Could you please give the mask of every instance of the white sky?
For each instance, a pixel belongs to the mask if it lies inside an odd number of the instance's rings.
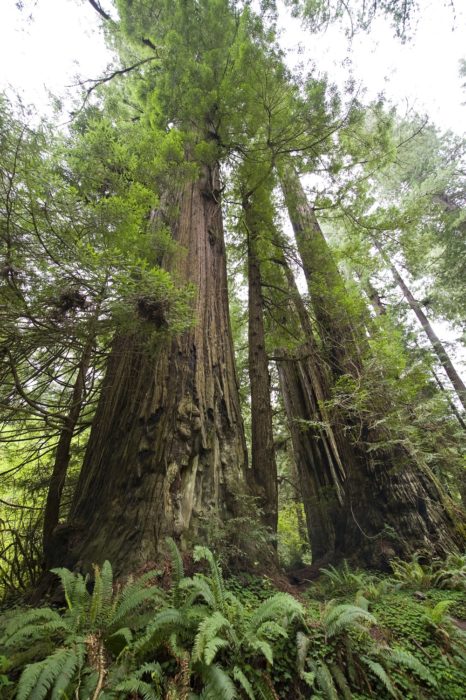
[[[454,0],[454,11],[442,0],[419,0],[423,10],[419,14],[413,39],[403,44],[394,37],[389,22],[381,18],[374,22],[369,35],[359,34],[353,39],[351,50],[340,26],[334,26],[318,36],[310,36],[309,32],[301,29],[299,20],[288,18],[286,32],[283,37],[283,45],[291,51],[290,60],[295,64],[304,59],[313,59],[319,69],[328,72],[330,79],[342,85],[349,74],[349,57],[352,62],[352,70],[357,82],[365,86],[368,98],[376,98],[381,91],[403,111],[408,107],[428,114],[442,130],[451,128],[462,135],[466,130],[466,91],[462,89],[459,74],[459,60],[466,57],[466,0]]]
[[[459,60],[466,57],[466,3],[462,0],[454,0],[455,12],[442,0],[420,0],[423,9],[418,18],[417,30],[413,39],[404,45],[394,38],[389,24],[383,20],[375,21],[371,35],[360,34],[353,41],[351,54],[354,77],[368,88],[368,97],[374,97],[383,91],[404,110],[407,103],[422,112],[426,111],[441,129],[451,128],[464,134],[466,119],[466,92],[462,90],[458,72]],[[47,88],[56,94],[63,95],[78,73],[85,78],[97,78],[111,60],[111,55],[105,47],[103,37],[99,33],[99,16],[86,0],[23,0],[25,10],[18,12],[15,0],[0,0],[0,89],[10,85],[23,92],[26,101],[34,103],[41,112],[46,110]],[[281,44],[290,49],[290,62],[294,64],[300,61],[314,60],[318,69],[328,72],[331,79],[342,85],[349,74],[348,59],[348,43],[340,28],[334,26],[318,37],[301,28],[299,20],[294,20],[282,9],[281,22],[284,28]],[[102,0],[103,6],[109,8],[112,3]],[[34,20],[26,21],[31,10]],[[298,53],[297,48],[300,43],[304,53]]]

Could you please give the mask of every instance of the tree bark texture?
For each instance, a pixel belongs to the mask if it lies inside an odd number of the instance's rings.
[[[265,342],[264,309],[259,251],[260,243],[260,214],[255,211],[253,202],[243,202],[244,221],[246,230],[248,250],[248,337],[249,353],[248,362],[250,386],[251,412],[251,463],[253,475],[259,489],[260,502],[264,515],[264,523],[275,534],[277,530],[278,514],[278,499],[277,470],[274,445],[268,359]]]
[[[296,313],[301,325],[305,342],[296,353],[282,352],[282,359],[278,361],[280,385],[292,441],[294,455],[302,493],[309,539],[314,559],[323,560],[331,558],[339,546],[337,540],[342,524],[345,471],[340,455],[343,451],[344,443],[338,444],[339,437],[333,430],[326,403],[330,396],[328,373],[321,359],[321,354],[313,332],[308,312],[298,289],[292,272],[283,255],[279,261],[284,271],[290,295],[290,313]]]
[[[387,557],[397,555],[405,557],[420,549],[441,554],[453,549],[464,541],[464,532],[454,513],[454,508],[428,470],[417,463],[401,439],[395,441],[382,427],[375,427],[370,418],[351,416],[335,405],[331,414],[332,433],[339,438],[335,441],[344,470],[344,526],[333,525],[339,529],[335,534],[335,558],[345,557],[365,566],[385,565]],[[345,286],[317,221],[314,210],[307,203],[299,178],[294,172],[282,184],[299,251],[308,281],[312,304],[323,346],[325,356],[329,358],[334,381],[344,373],[358,379],[363,366],[361,348],[367,344],[367,339],[360,336],[361,330],[355,327],[349,314],[343,305]],[[304,401],[300,401],[296,414],[299,421],[307,411],[308,419],[312,421],[316,411],[305,407]],[[307,396],[308,406],[314,401],[312,382],[308,382]],[[296,393],[297,379],[293,383],[288,378],[289,393]],[[377,413],[383,412],[383,406],[377,406]],[[330,391],[323,399],[331,399]],[[307,463],[312,464],[311,457],[306,457]],[[301,382],[301,392],[307,391]]]
[[[313,374],[308,361],[305,356],[301,359],[297,356],[292,358],[284,356],[278,363],[280,385],[292,440],[293,449],[306,518],[307,527],[313,558],[319,560],[331,558],[338,547],[337,538],[342,526],[341,518],[343,489],[341,484],[342,476],[339,464],[334,462],[340,457],[334,454],[324,426],[313,384]]]
[[[63,540],[71,564],[86,568],[92,563],[109,559],[119,574],[125,573],[156,557],[161,538],[170,535],[185,543],[199,539],[205,542],[217,516],[224,522],[238,514],[242,508],[236,497],[246,493],[246,452],[234,363],[232,339],[229,319],[224,240],[217,167],[207,168],[199,180],[185,186],[181,195],[178,221],[173,229],[174,239],[186,250],[167,266],[182,282],[194,283],[196,290],[194,309],[195,325],[191,330],[160,346],[155,355],[150,353],[139,335],[116,337],[112,351],[83,466]]]

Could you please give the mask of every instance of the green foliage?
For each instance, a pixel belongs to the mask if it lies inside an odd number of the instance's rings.
[[[348,593],[358,591],[374,581],[374,577],[365,572],[361,571],[357,572],[350,569],[347,561],[345,560],[339,569],[331,565],[328,568],[322,567],[319,572],[327,579],[333,592],[338,594],[343,592]]]
[[[181,555],[174,542],[169,539],[168,546],[172,562],[172,579],[170,591],[166,592],[153,583],[158,574],[152,571],[115,589],[110,563],[105,562],[101,569],[94,567],[93,592],[89,593],[89,578],[62,568],[53,570],[60,579],[67,605],[66,611],[43,608],[15,612],[7,617],[0,644],[9,656],[7,672],[22,670],[17,691],[19,700],[57,698],[75,693],[84,700],[102,687],[102,698],[123,698],[135,693],[146,699],[160,698],[167,689],[182,694],[190,689],[204,698],[237,698],[244,692],[250,699],[275,698],[270,672],[274,663],[274,650],[278,640],[288,638],[288,625],[302,618],[303,608],[295,599],[285,593],[278,593],[252,606],[246,606],[226,588],[221,568],[209,549],[202,547],[194,548],[194,562],[207,564],[207,573],[197,573],[192,577],[185,577]],[[26,659],[35,659],[38,655],[43,657],[23,667]],[[9,682],[5,675],[4,686]]]
[[[359,29],[368,30],[373,20],[377,15],[382,14],[392,21],[393,28],[397,36],[404,40],[410,32],[412,20],[419,8],[417,0],[371,0],[367,2],[352,2],[348,3],[343,0],[287,0],[287,4],[291,6],[296,13],[300,13],[312,31],[318,31],[332,22],[342,20],[345,24],[347,32],[351,37]]]
[[[298,667],[301,677],[306,684],[320,692],[325,699],[333,700],[340,697],[353,698],[352,691],[364,683],[373,692],[380,685],[390,697],[400,698],[398,686],[399,678],[405,679],[405,671],[413,671],[419,679],[436,688],[437,683],[435,678],[423,663],[407,650],[389,646],[386,641],[380,642],[369,633],[378,625],[376,618],[365,609],[353,604],[338,603],[332,600],[323,610],[320,616],[320,623],[326,640],[332,640],[333,644],[325,656],[316,657],[313,648],[312,627],[310,636],[299,631],[297,639],[298,655]]]
[[[109,562],[105,562],[101,569],[94,567],[93,593],[88,592],[89,578],[62,568],[53,570],[60,580],[68,607],[62,612],[49,608],[32,609],[16,613],[7,620],[0,644],[10,656],[10,664],[14,669],[21,662],[23,649],[28,657],[57,648],[41,660],[28,664],[22,673],[18,686],[18,698],[25,700],[31,696],[39,700],[48,696],[49,691],[54,699],[70,693],[70,688],[79,688],[82,678],[97,685],[101,674],[107,674],[107,660],[116,662],[132,643],[133,633],[140,628],[145,614],[164,600],[164,593],[156,586],[148,584],[156,577],[156,572],[149,572],[135,581],[130,581],[119,590],[114,591],[112,570]],[[97,671],[97,678],[93,679],[93,671]]]
[[[422,588],[442,588],[466,590],[466,555],[450,553],[445,561],[436,560],[429,564],[420,562],[421,554],[415,553],[410,561],[403,561],[396,559],[391,560],[391,565],[395,579],[401,587]]]

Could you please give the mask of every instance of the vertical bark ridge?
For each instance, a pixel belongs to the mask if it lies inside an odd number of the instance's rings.
[[[344,452],[340,453],[346,476],[344,484],[345,500],[345,522],[339,540],[341,547],[339,554],[365,565],[381,566],[389,555],[407,556],[420,548],[435,553],[445,553],[464,541],[464,532],[451,504],[426,466],[417,463],[401,436],[395,440],[382,428],[363,416],[356,417],[336,408],[332,417],[335,430],[345,437]],[[344,374],[358,380],[363,368],[363,355],[367,350],[367,339],[355,325],[345,306],[345,286],[316,218],[313,208],[308,204],[298,176],[294,171],[288,169],[282,178],[282,187],[296,238],[297,245],[309,287],[312,304],[325,354],[329,359],[333,377],[331,384]],[[383,416],[385,407],[377,404],[374,408]]]
[[[192,329],[159,346],[155,354],[149,352],[140,334],[115,339],[97,412],[64,539],[68,543],[70,563],[87,567],[90,563],[110,559],[119,573],[133,570],[146,561],[155,559],[161,538],[170,534],[185,543],[198,538],[205,541],[216,517],[225,522],[241,512],[237,497],[248,493],[246,482],[246,452],[236,379],[228,306],[225,255],[221,207],[218,198],[218,170],[217,166],[205,170],[201,179],[185,186],[181,195],[178,220],[173,228],[173,236],[184,252],[173,257],[166,266],[181,282],[195,284],[194,323]]]
[[[261,493],[261,505],[264,512],[264,522],[274,534],[277,530],[278,516],[278,497],[277,470],[273,435],[272,414],[270,391],[270,379],[265,338],[264,315],[264,302],[262,292],[262,280],[259,251],[261,226],[260,215],[254,208],[254,197],[251,201],[243,202],[244,221],[247,235],[248,255],[248,323],[249,373],[251,400],[251,463],[253,474]]]

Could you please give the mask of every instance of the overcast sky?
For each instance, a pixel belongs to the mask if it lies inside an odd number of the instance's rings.
[[[281,23],[284,27],[281,41],[290,51],[289,61],[294,64],[312,59],[320,70],[328,71],[330,78],[343,85],[349,73],[348,57],[351,56],[355,79],[368,88],[368,97],[376,97],[382,90],[404,110],[407,105],[429,114],[441,129],[451,128],[463,134],[466,122],[466,97],[458,73],[460,58],[466,58],[466,9],[464,0],[454,0],[455,11],[443,0],[421,0],[422,10],[418,17],[417,29],[412,40],[403,45],[393,37],[390,26],[382,20],[375,22],[370,35],[360,34],[352,42],[351,53],[341,28],[335,26],[318,36],[301,29],[299,20],[290,19],[288,10],[281,13]],[[40,111],[47,109],[47,90],[63,96],[66,86],[72,84],[77,74],[87,78],[98,77],[111,59],[99,30],[99,16],[86,0],[23,0],[24,10],[18,11],[16,0],[0,0],[0,89],[10,85],[23,92],[26,101],[35,103]],[[31,10],[34,18],[28,21]]]

